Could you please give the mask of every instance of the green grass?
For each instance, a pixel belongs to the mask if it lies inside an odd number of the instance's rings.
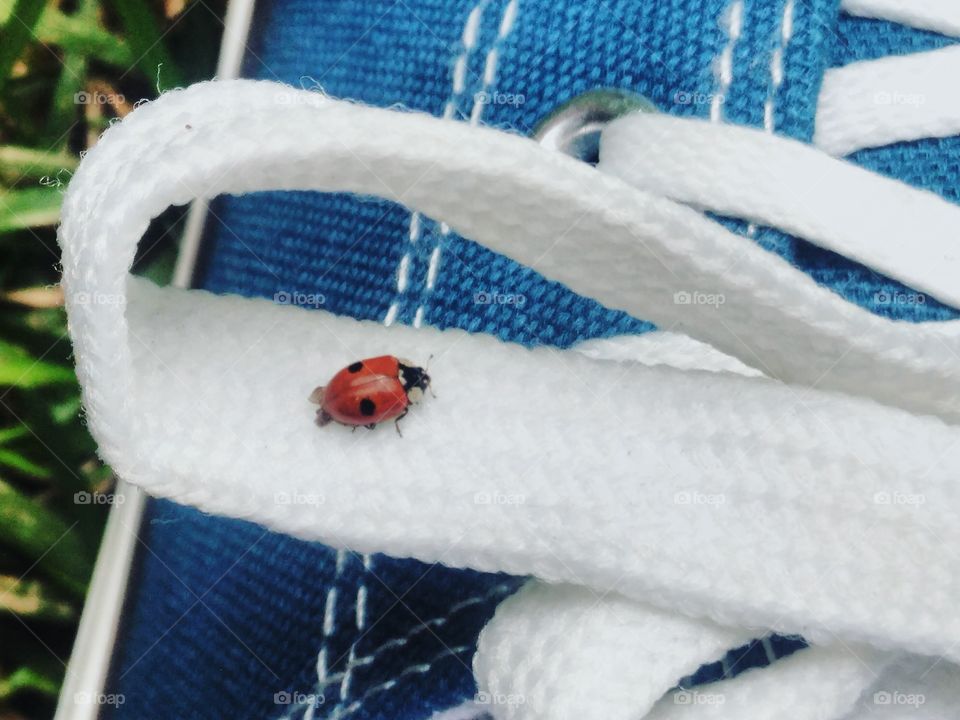
[[[50,717],[69,655],[107,512],[107,505],[77,502],[75,494],[110,492],[112,475],[97,459],[95,444],[85,430],[58,282],[56,230],[63,193],[82,153],[114,118],[127,114],[138,100],[156,97],[158,77],[163,90],[212,75],[222,26],[223,0],[177,4],[176,0],[0,0],[0,717],[4,720]],[[138,259],[134,269],[157,279],[169,275],[183,213],[174,210],[159,219],[143,244],[152,250]]]

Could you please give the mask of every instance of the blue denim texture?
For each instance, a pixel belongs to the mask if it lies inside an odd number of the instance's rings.
[[[471,598],[483,598],[352,673],[348,689],[337,682],[325,686],[316,719],[364,698],[350,717],[360,720],[421,720],[474,694],[470,663],[476,636],[502,596],[523,580],[375,556],[367,569],[359,556],[334,550],[268,532],[250,523],[214,517],[164,501],[153,501],[144,528],[144,542],[112,685],[127,700],[115,715],[126,718],[304,718],[306,705],[276,705],[276,693],[317,693],[317,651],[326,646],[330,674],[342,673],[350,657],[364,657]],[[522,0],[517,22],[507,39],[496,39],[507,0],[485,1],[476,50],[469,57],[466,89],[455,95],[449,79],[467,16],[478,0],[278,0],[260,6],[246,61],[246,75],[323,89],[329,94],[381,106],[400,105],[440,115],[450,101],[461,119],[469,116],[490,48],[500,52],[499,72],[488,92],[524,97],[522,102],[496,102],[485,108],[484,123],[525,133],[560,103],[590,88],[617,87],[642,92],[668,114],[707,117],[717,82],[714,63],[728,41],[722,20],[729,0]],[[490,333],[509,341],[567,347],[583,339],[650,330],[650,323],[601,306],[462,237],[441,235],[437,223],[427,220],[411,266],[408,292],[397,297],[395,271],[408,243],[410,211],[386,202],[337,194],[271,192],[219,199],[214,203],[201,284],[211,291],[270,297],[280,291],[324,294],[329,312],[380,320],[397,300],[400,322],[410,322],[422,304],[426,324]],[[938,47],[949,42],[936,35],[839,15],[838,0],[795,2],[794,34],[784,53],[784,82],[775,95],[776,131],[804,141],[811,139],[820,79],[825,68],[861,59]],[[957,313],[932,301],[921,306],[886,306],[876,301],[877,293],[902,287],[855,263],[770,229],[760,228],[756,239],[835,291],[872,311],[911,320],[954,318]],[[769,58],[777,47],[784,0],[745,0],[743,34],[735,48],[733,82],[725,94],[724,115],[733,122],[762,125],[764,101],[772,91]],[[958,144],[947,140],[911,143],[855,154],[857,162],[957,200]],[[753,643],[730,653],[724,664],[732,672],[769,662],[769,648]],[[524,294],[525,305],[477,305],[477,292]],[[439,242],[444,258],[434,291],[424,289],[428,257]],[[703,668],[683,684],[716,680],[725,670],[719,662]],[[361,585],[366,593],[368,632],[357,632],[356,607]],[[801,639],[776,637],[769,645],[776,656],[801,648]],[[324,639],[324,617],[332,587],[337,595],[330,634]]]

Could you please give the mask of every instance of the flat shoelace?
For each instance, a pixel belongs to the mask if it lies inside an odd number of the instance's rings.
[[[106,459],[122,476],[159,494],[330,544],[535,577],[606,592],[615,586],[639,621],[665,609],[730,628],[763,628],[802,633],[814,643],[846,642],[956,657],[960,628],[953,601],[960,591],[960,562],[941,549],[958,541],[957,502],[960,341],[956,323],[906,325],[879,318],[848,304],[782,261],[691,210],[510,135],[407,113],[366,108],[268,82],[237,81],[204,84],[166,95],[109,130],[87,157],[70,186],[61,226],[65,290],[88,420]],[[411,205],[462,233],[590,296],[717,347],[729,358],[689,343],[673,356],[686,368],[710,364],[710,373],[613,359],[622,349],[597,341],[582,353],[526,349],[464,332],[382,326],[260,301],[156,288],[127,276],[137,242],[151,218],[170,205],[227,192],[307,188],[375,194]],[[432,355],[443,400],[425,404],[403,438],[317,432],[305,399],[325,367],[378,353],[385,345],[402,357]],[[317,494],[325,506],[277,506],[276,492]],[[476,493],[499,493],[522,501],[477,507]],[[704,657],[696,644],[682,654],[684,668]],[[899,498],[924,498],[923,513]],[[510,657],[503,657],[497,673],[510,675]],[[578,602],[576,591],[549,602]],[[753,378],[728,372],[747,366]],[[893,577],[903,586],[884,593]]]

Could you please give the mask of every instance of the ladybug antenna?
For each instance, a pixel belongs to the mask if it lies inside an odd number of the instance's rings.
[[[434,357],[434,354],[431,353],[425,365],[424,371],[429,378],[429,369],[430,363]],[[427,388],[434,399],[437,397],[433,389],[432,378],[429,384],[428,382]]]

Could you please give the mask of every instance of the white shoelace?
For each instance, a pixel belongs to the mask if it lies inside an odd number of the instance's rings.
[[[676,679],[736,640],[774,630],[802,634],[817,646],[775,666],[726,681],[727,715],[746,701],[752,716],[843,718],[895,658],[904,683],[913,682],[904,652],[944,657],[945,679],[925,688],[940,698],[950,694],[960,653],[960,559],[947,550],[960,541],[960,430],[960,323],[893,323],[849,304],[776,257],[675,201],[737,213],[811,237],[949,299],[954,291],[932,258],[952,251],[944,226],[957,210],[934,198],[777,138],[670,118],[625,118],[604,141],[635,149],[644,164],[604,162],[617,178],[508,134],[408,113],[362,107],[265,82],[229,81],[168,93],[109,130],[80,166],[66,198],[61,232],[66,298],[88,419],[105,458],[122,476],[154,493],[341,547],[537,577],[560,588],[536,582],[503,605],[481,640],[475,666],[481,690],[525,701],[488,706],[498,718],[611,718],[716,716],[720,703],[655,702]],[[524,348],[457,331],[382,326],[262,301],[156,288],[128,276],[136,245],[151,218],[170,205],[228,192],[305,188],[373,194],[405,203],[572,289],[686,335],[590,342],[579,353]],[[708,183],[686,185],[644,140],[647,132],[676,147],[691,139],[710,144],[774,153],[792,182],[794,167],[841,174],[852,197],[882,191],[890,227],[915,226],[908,254],[894,231],[879,246],[822,198],[811,201],[831,222],[781,192],[763,196],[747,172],[723,174],[732,192]],[[311,424],[310,389],[347,359],[379,354],[386,348],[400,356],[433,358],[439,398],[415,409],[402,440],[389,433],[320,432]],[[278,504],[277,494],[317,498],[317,502]],[[478,496],[514,501],[478,503]]]
[[[841,7],[850,14],[863,17],[885,19],[913,27],[935,31],[947,35],[960,36],[960,6],[953,0],[842,0]]]

